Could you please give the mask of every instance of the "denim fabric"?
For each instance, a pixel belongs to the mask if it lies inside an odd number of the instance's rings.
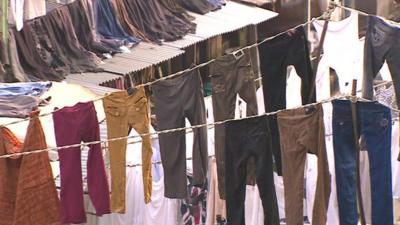
[[[245,225],[245,209],[246,183],[246,165],[249,158],[254,156],[256,165],[256,179],[263,206],[264,214],[264,225],[279,225],[279,215],[273,175],[273,164],[268,121],[266,116],[262,116],[243,120],[233,121],[226,123],[226,128],[225,171],[227,171],[225,175],[227,216],[227,224],[232,225]]]
[[[137,44],[140,40],[134,37],[130,36],[124,31],[116,17],[113,7],[110,0],[94,0],[94,15],[96,23],[96,28],[98,33],[107,38],[114,39],[123,40],[127,42],[125,43]]]
[[[259,46],[260,62],[260,68],[262,77],[264,100],[265,108],[266,112],[270,112],[286,108],[286,92],[287,68],[289,65],[293,65],[302,81],[301,89],[302,103],[304,104],[311,103],[308,101],[310,93],[313,75],[310,60],[307,38],[303,27],[299,27],[293,31],[284,34],[270,41],[264,43]],[[280,149],[279,134],[277,125],[276,116],[270,116],[270,126],[272,138],[272,143],[278,174],[281,175],[281,164]],[[311,102],[315,102],[315,91],[311,101]]]
[[[45,92],[52,86],[52,82],[29,82],[27,83],[19,83],[1,84],[0,87],[0,96],[16,96],[23,95],[40,96]]]
[[[393,225],[392,181],[391,168],[391,116],[389,108],[375,102],[357,102],[358,129],[361,139],[361,149],[368,151],[368,155],[370,163],[370,173],[372,209],[372,225]],[[351,102],[346,100],[336,100],[332,102],[333,106],[333,118],[332,120],[336,178],[340,223],[342,225],[355,225],[358,223],[356,186],[356,172],[355,149],[351,107]],[[370,196],[362,196],[367,199]]]
[[[380,18],[373,16],[369,16],[368,27],[365,40],[364,55],[364,72],[362,94],[363,98],[372,99],[373,95],[373,81],[385,61],[387,62],[394,84],[397,100],[397,104],[400,105],[400,27],[389,25]]]

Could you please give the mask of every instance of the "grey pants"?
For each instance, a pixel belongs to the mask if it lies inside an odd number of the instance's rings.
[[[227,55],[220,57],[213,62],[210,67],[212,88],[213,89],[212,96],[214,119],[216,121],[221,121],[234,118],[235,114],[235,109],[237,93],[247,104],[246,116],[257,115],[258,111],[257,102],[256,91],[254,79],[255,79],[252,66],[250,54],[250,50],[246,50],[240,55],[235,56],[231,55]],[[219,192],[221,198],[225,200],[225,124],[215,125],[215,150],[216,154]],[[254,184],[255,171],[254,164],[254,158],[250,157],[247,169],[248,183]]]
[[[176,78],[160,81],[152,85],[155,105],[155,112],[157,120],[157,130],[161,131],[164,130],[185,127],[185,117],[189,120],[192,126],[206,123],[205,105],[203,95],[203,89],[200,75],[198,70],[193,70]],[[186,161],[186,146],[185,131],[179,131],[163,134],[159,134],[159,138],[161,158],[164,171],[165,197],[172,198],[187,198]],[[202,187],[205,184],[207,172],[208,151],[207,146],[207,127],[193,129],[193,185]]]

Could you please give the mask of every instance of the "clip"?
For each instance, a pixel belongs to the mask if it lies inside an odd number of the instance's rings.
[[[135,87],[129,87],[127,90],[128,95],[130,95],[130,96],[136,93],[138,89]]]

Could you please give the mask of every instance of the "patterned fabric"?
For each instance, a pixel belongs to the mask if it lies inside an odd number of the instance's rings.
[[[375,86],[375,93],[374,100],[379,102],[384,105],[388,107],[396,109],[398,108],[397,106],[395,92],[393,84],[393,82],[389,81],[391,82],[382,83]],[[398,116],[398,114],[396,112],[392,111],[392,118],[397,118]]]
[[[202,188],[196,187],[192,185],[192,177],[187,176],[189,181],[188,188],[188,197],[182,201],[181,205],[182,223],[184,225],[200,225],[205,223],[206,221],[207,192],[206,188]],[[207,183],[203,186],[207,187]]]
[[[14,158],[0,159],[0,225],[54,225],[59,224],[59,202],[47,152],[26,155]],[[30,121],[25,139],[22,148],[22,152],[47,148],[44,133],[39,119],[37,118],[38,112],[34,112],[30,117],[34,117]],[[0,155],[9,154],[10,149],[19,149],[20,145],[15,136],[6,128],[0,127]]]

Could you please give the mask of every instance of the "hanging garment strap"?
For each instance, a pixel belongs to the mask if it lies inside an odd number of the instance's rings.
[[[358,207],[360,218],[361,225],[366,225],[364,212],[363,201],[361,190],[360,177],[360,144],[359,139],[360,141],[360,135],[358,131],[357,108],[356,89],[357,91],[357,80],[353,78],[352,89],[352,98],[351,102],[352,118],[353,126],[354,140],[356,155],[356,175],[357,191]]]
[[[320,61],[326,34],[330,18],[332,13],[336,7],[336,6],[332,0],[328,8],[328,9],[325,13],[324,18],[325,20],[321,36],[319,44],[316,50],[317,54],[316,55],[316,60],[315,58],[313,69],[314,69],[312,78],[311,87],[310,93],[308,97],[308,103],[311,103],[313,96],[315,92],[315,81],[317,73],[318,67]]]

